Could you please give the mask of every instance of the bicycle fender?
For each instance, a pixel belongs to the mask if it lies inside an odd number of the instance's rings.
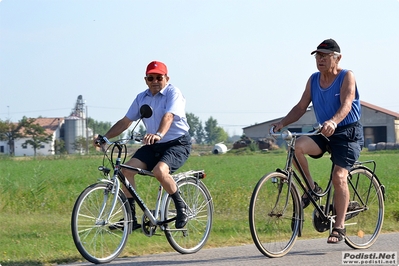
[[[99,178],[98,183],[108,183],[113,184],[113,182],[111,180],[107,179],[100,179]]]
[[[187,172],[185,173],[184,173],[177,175],[175,180],[176,184],[182,180],[187,179],[193,179],[197,181],[198,183],[200,179],[199,178],[194,176],[191,172]]]
[[[279,168],[277,168],[276,171],[277,172],[281,173],[288,176],[288,175],[287,171],[283,170]]]
[[[98,180],[98,183],[104,183],[113,185],[114,184],[112,180],[106,179],[102,179]],[[120,189],[119,187],[118,192],[122,192],[124,194],[121,188]]]

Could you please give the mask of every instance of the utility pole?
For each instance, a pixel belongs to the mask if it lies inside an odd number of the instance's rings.
[[[89,154],[89,136],[88,131],[89,133],[88,126],[88,107],[86,103],[86,154]]]

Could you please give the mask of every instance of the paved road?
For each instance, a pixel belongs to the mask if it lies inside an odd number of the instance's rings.
[[[176,252],[117,259],[108,265],[122,266],[133,265],[141,266],[148,265],[154,266],[159,265],[193,266],[202,265],[233,266],[239,266],[247,264],[251,266],[264,265],[277,266],[282,265],[321,266],[331,266],[342,265],[342,252],[347,251],[355,251],[343,243],[335,245],[327,244],[325,238],[320,239],[304,240],[298,240],[291,251],[285,256],[281,258],[273,259],[268,258],[262,255],[254,245],[247,245],[232,247],[204,249],[195,254],[183,255]],[[375,244],[371,248],[362,251],[395,252],[399,252],[399,233],[392,233],[388,234],[381,234]],[[67,265],[71,266],[83,266],[94,265],[90,263],[76,263]]]

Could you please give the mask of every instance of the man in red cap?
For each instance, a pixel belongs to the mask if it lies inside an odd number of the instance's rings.
[[[191,150],[191,138],[188,132],[189,128],[186,117],[185,106],[186,102],[184,96],[178,88],[169,83],[168,70],[164,63],[157,61],[152,61],[147,66],[144,79],[148,88],[137,95],[124,117],[117,122],[104,136],[108,139],[114,138],[123,132],[131,125],[133,121],[140,119],[140,106],[147,104],[152,107],[153,113],[151,117],[142,120],[146,128],[146,134],[143,139],[143,144],[126,164],[135,167],[152,171],[165,190],[169,193],[174,201],[177,210],[177,217],[175,223],[175,228],[182,228],[186,225],[188,218],[186,211],[186,206],[180,195],[176,184],[171,174],[183,165],[188,158]],[[132,210],[133,216],[133,230],[137,229],[141,227],[137,222],[135,215],[135,206],[133,198],[123,185],[124,193],[126,194]],[[129,171],[123,171],[123,173],[128,179],[131,184],[135,187],[134,177],[136,173]]]
[[[326,39],[318,45],[316,50],[310,53],[315,56],[318,71],[310,76],[300,100],[281,121],[273,125],[275,131],[279,131],[284,127],[298,120],[307,110],[312,101],[317,121],[322,126],[321,135],[300,137],[296,142],[295,153],[309,183],[311,188],[317,195],[312,196],[317,201],[322,190],[312,179],[305,154],[315,158],[321,157],[327,151],[331,153],[331,159],[334,165],[332,173],[332,181],[334,188],[334,205],[336,212],[334,227],[326,243],[338,243],[344,240],[346,231],[344,225],[346,213],[350,199],[347,181],[348,172],[359,157],[363,144],[363,129],[360,123],[361,109],[358,90],[353,72],[340,67],[339,63],[342,57],[340,48],[334,39]],[[302,197],[302,205],[305,209],[311,202],[305,193]],[[328,137],[329,141],[324,137]]]

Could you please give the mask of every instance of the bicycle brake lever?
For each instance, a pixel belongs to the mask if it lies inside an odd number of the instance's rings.
[[[314,129],[328,141],[330,141],[328,137],[327,137],[323,134],[321,133],[323,126],[319,124],[318,124],[314,126]]]
[[[275,130],[274,132],[275,126],[272,126],[269,131],[270,136],[271,135],[276,134]]]
[[[313,125],[314,130],[318,130],[316,131],[321,132],[323,126],[320,124],[317,123]]]

